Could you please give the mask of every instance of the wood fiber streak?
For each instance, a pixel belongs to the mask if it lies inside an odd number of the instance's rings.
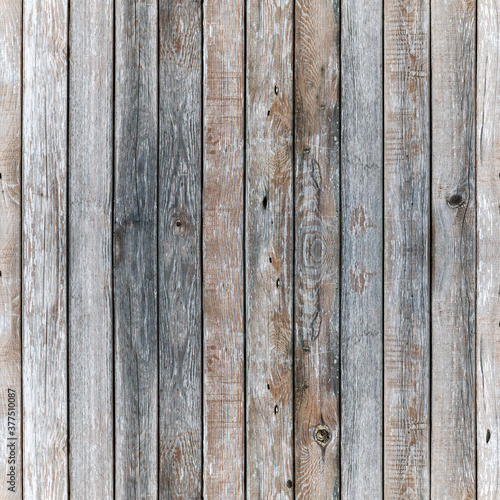
[[[430,9],[428,0],[390,0],[385,3],[385,130],[385,228],[384,373],[385,377],[384,412],[384,497],[391,499],[419,498],[427,500],[430,496],[430,282],[429,276],[430,222],[430,63],[429,59]]]
[[[54,0],[43,2],[28,0],[24,2],[24,31],[23,165],[23,437],[24,497],[32,499],[68,498],[67,351],[67,149],[68,7],[66,1]]]
[[[159,226],[160,374],[160,498],[177,499],[199,499],[202,494],[202,395],[201,266],[200,252],[201,224],[201,180],[202,32],[202,6],[200,0],[170,0],[161,4],[160,17],[160,149],[159,212],[161,222]]]
[[[341,237],[342,241],[341,342],[341,454],[342,496],[350,499],[367,498],[377,500],[383,497],[382,453],[383,409],[383,151],[383,115],[382,50],[383,0],[374,0],[368,9],[365,0],[344,0],[341,5],[342,21],[341,55],[342,59],[341,112],[342,133],[341,150]]]
[[[21,116],[22,87],[21,76],[22,32],[22,0],[3,0],[0,5],[0,134],[0,303],[0,464],[0,497],[18,500],[22,499],[22,489],[21,410],[21,227]],[[14,492],[8,490],[7,465],[8,467],[7,445],[11,443],[8,437],[14,437],[16,441],[16,483]],[[12,436],[7,435],[8,421],[8,389],[15,391],[16,397],[16,426]]]
[[[158,489],[158,353],[157,304],[157,172],[158,96],[157,31],[158,18],[156,0],[116,0],[115,6],[115,121],[114,226],[114,275],[115,385],[115,496],[123,499],[156,498]]]
[[[295,336],[295,476],[296,499],[339,499],[340,495],[339,451],[340,447],[339,382],[340,371],[339,330],[340,301],[339,272],[340,234],[339,199],[340,108],[339,104],[340,76],[339,45],[340,25],[338,0],[298,0],[296,4],[295,49],[295,109],[296,165],[295,188],[296,259]],[[320,439],[319,426],[326,426],[327,436]]]
[[[243,287],[243,239],[244,97],[244,0],[225,2],[204,0],[204,139],[203,216],[204,386],[204,496],[207,500],[224,498],[239,499],[244,497],[244,386]]]
[[[113,110],[113,0],[70,1],[70,45],[69,132],[69,331],[70,483],[70,498],[75,499],[110,499],[114,496],[113,403],[113,373],[112,268],[113,255],[112,242]]]

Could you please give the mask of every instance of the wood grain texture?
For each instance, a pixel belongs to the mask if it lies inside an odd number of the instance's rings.
[[[500,262],[498,258],[500,218],[500,128],[500,89],[498,85],[500,81],[500,5],[495,0],[482,0],[477,3],[477,127],[476,135],[477,183],[477,332],[476,357],[477,419],[477,498],[481,500],[492,500],[500,497],[500,386],[498,382],[500,367],[500,344],[499,340],[500,322]]]
[[[160,338],[160,498],[179,499],[202,498],[202,407],[201,254],[201,167],[202,133],[201,128],[202,86],[202,3],[198,0],[171,0],[160,4],[160,161],[159,196],[159,264]]]
[[[432,0],[432,189],[432,361],[431,494],[433,498],[475,499],[475,245],[475,2],[471,0]]]
[[[296,140],[295,213],[296,236],[295,249],[295,336],[295,475],[296,499],[340,499],[339,447],[340,443],[339,384],[340,380],[339,321],[340,288],[339,283],[340,226],[339,167],[340,140],[339,71],[340,2],[336,0],[297,0],[295,15],[295,136]]]
[[[113,407],[113,390],[112,247],[113,118],[113,2],[109,0],[90,0],[86,2],[71,2],[70,15],[70,93],[69,130],[70,134],[69,161],[69,350],[70,448],[70,498],[75,499],[108,499],[114,496]]]
[[[207,500],[223,498],[239,499],[244,497],[244,404],[243,241],[244,226],[243,213],[244,125],[244,1],[224,2],[204,0],[204,113],[203,226],[204,390],[204,496]]]
[[[383,113],[382,50],[383,4],[381,0],[372,1],[368,9],[364,0],[344,0],[341,5],[342,21],[341,56],[342,60],[341,109],[342,136],[341,145],[341,281],[342,285],[341,298],[341,453],[342,497],[355,499],[362,498],[381,499],[383,495],[382,455],[383,407],[383,194]]]
[[[114,224],[114,267],[115,395],[115,495],[121,499],[152,498],[157,496],[158,486],[158,349],[157,306],[157,236],[158,80],[157,33],[158,17],[156,0],[116,0],[115,5],[115,121]]]
[[[247,437],[246,452],[247,498],[293,498],[293,369],[292,354],[293,248],[293,201],[292,197],[293,157],[293,1],[249,0],[246,4],[247,69],[246,92],[246,233],[246,315]]]
[[[385,123],[384,127],[385,141],[384,159],[385,185],[385,227],[384,372],[385,385],[384,402],[384,497],[392,499],[415,498],[430,498],[430,281],[429,277],[430,223],[430,69],[429,50],[430,28],[430,9],[428,0],[401,1],[391,0],[385,2],[384,30],[385,40]]]
[[[59,498],[66,499],[68,495],[67,348],[67,148],[68,10],[67,1],[51,0],[43,3],[29,0],[24,2],[24,31],[23,164],[23,381],[24,421],[23,437],[24,497],[35,499]]]
[[[21,117],[22,85],[21,79],[22,31],[22,2],[18,0],[6,0],[0,3],[0,61],[2,69],[0,73],[0,267],[0,426],[2,430],[0,436],[0,497],[18,500],[22,499],[22,460],[21,437],[22,428],[21,369],[21,128]],[[14,466],[15,481],[9,484],[13,476],[8,476]],[[13,465],[7,462],[12,458],[16,461]]]

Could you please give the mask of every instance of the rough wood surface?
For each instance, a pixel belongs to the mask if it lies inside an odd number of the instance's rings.
[[[24,45],[23,150],[23,405],[23,436],[24,498],[41,499],[51,498],[66,499],[68,495],[67,348],[67,101],[68,8],[67,2],[60,0],[41,2],[30,0],[24,2]]]
[[[293,372],[292,349],[293,253],[293,207],[292,190],[293,168],[293,1],[249,0],[246,5],[247,68],[246,131],[246,267],[246,315],[247,437],[246,452],[247,498],[293,498]]]
[[[114,333],[115,349],[115,495],[123,499],[152,498],[157,496],[158,484],[158,358],[157,297],[157,144],[158,124],[157,0],[115,0],[115,132],[114,213]]]
[[[202,498],[202,395],[201,266],[200,250],[201,238],[201,181],[202,31],[202,6],[200,0],[171,0],[160,4],[160,159],[159,194],[159,265],[160,341],[160,498],[179,499]]]
[[[475,499],[475,239],[475,0],[432,0],[432,189],[432,239],[433,243],[432,290],[432,371],[431,492],[433,498]]]
[[[342,59],[341,112],[342,133],[341,152],[341,260],[342,264],[341,279],[341,392],[342,396],[341,413],[341,489],[343,498],[360,498],[381,499],[383,495],[382,455],[383,407],[383,198],[383,119],[382,50],[383,4],[381,0],[372,1],[368,9],[364,0],[344,0],[341,5],[342,21],[341,55]]]
[[[244,497],[244,403],[243,246],[244,101],[244,0],[229,2],[204,0],[204,121],[203,230],[204,384],[204,497],[208,500],[223,498],[239,499]]]
[[[4,0],[0,5],[0,61],[1,65],[0,80],[0,430],[0,498],[18,500],[22,499],[22,460],[21,437],[22,425],[21,370],[21,118],[22,84],[21,80],[22,48],[22,2],[18,0]],[[14,475],[10,475],[12,466]],[[13,459],[16,463],[8,463]]]
[[[297,499],[340,499],[339,447],[340,443],[339,386],[340,364],[339,302],[340,297],[339,274],[340,229],[339,164],[340,141],[339,70],[340,1],[336,0],[300,0],[296,2],[295,21],[295,85],[296,89],[295,108],[296,167],[295,184],[295,256],[295,406],[295,491]]]
[[[385,223],[384,376],[385,380],[384,403],[384,497],[392,499],[415,498],[429,498],[430,492],[430,283],[429,276],[430,224],[430,63],[429,59],[430,13],[428,0],[401,1],[391,0],[385,2],[384,30],[385,40],[385,123],[385,169]]]
[[[113,387],[112,262],[113,258],[112,241],[113,117],[113,2],[109,0],[90,0],[86,2],[71,2],[70,16],[69,161],[69,326],[70,498],[75,499],[108,499],[114,496]]]

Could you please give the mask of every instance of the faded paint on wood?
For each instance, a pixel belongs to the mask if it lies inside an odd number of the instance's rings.
[[[52,0],[43,3],[29,0],[24,2],[24,30],[23,165],[23,402],[23,443],[24,497],[32,499],[68,498],[67,349],[67,149],[68,7],[66,1]]]
[[[384,357],[385,388],[384,393],[384,496],[391,499],[414,498],[430,498],[430,282],[429,276],[430,240],[430,65],[429,57],[430,11],[428,0],[407,1],[391,0],[385,3],[384,29],[385,39],[385,129],[385,181],[384,186],[385,198]]]
[[[339,465],[340,425],[339,402],[340,396],[339,305],[340,301],[339,264],[340,243],[339,194],[340,112],[339,100],[340,80],[339,39],[340,33],[339,2],[335,0],[297,0],[295,15],[295,136],[296,140],[295,209],[295,281],[295,477],[296,499],[340,499],[340,476]]]
[[[160,123],[159,234],[160,374],[160,498],[178,499],[202,497],[202,401],[201,260],[201,177],[202,35],[202,6],[200,0],[173,0],[160,3]]]

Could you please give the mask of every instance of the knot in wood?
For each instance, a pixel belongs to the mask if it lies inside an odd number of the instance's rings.
[[[331,438],[331,436],[330,431],[328,427],[324,425],[318,425],[316,428],[314,435],[315,441],[319,444],[324,447],[327,445]]]
[[[465,204],[466,200],[464,198],[461,194],[453,194],[448,200],[448,205],[453,208],[457,208]]]

